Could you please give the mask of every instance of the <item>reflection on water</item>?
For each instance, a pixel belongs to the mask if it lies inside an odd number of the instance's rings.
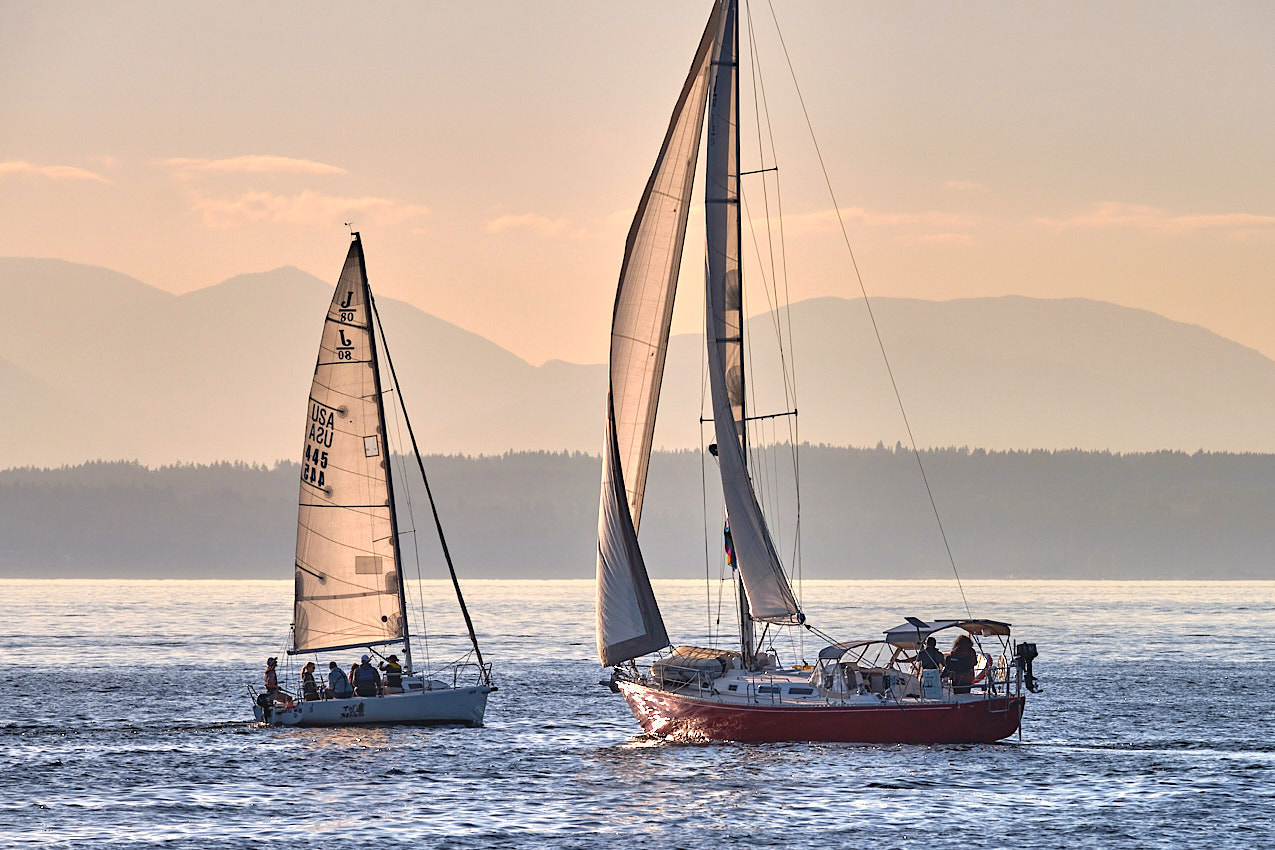
[[[46,846],[258,846],[269,843],[365,843],[368,836],[438,847],[717,847],[723,843],[899,846],[952,841],[971,847],[1259,846],[1272,835],[1275,750],[1265,725],[1275,681],[1275,583],[1130,583],[972,582],[965,585],[975,615],[1009,620],[1019,635],[1038,644],[1044,693],[1029,699],[1023,739],[990,746],[882,747],[847,745],[673,745],[643,736],[620,697],[595,683],[606,676],[593,659],[593,588],[589,582],[469,582],[465,591],[500,690],[491,696],[487,728],[278,729],[253,727],[245,684],[257,681],[265,656],[282,654],[290,610],[291,582],[0,582],[8,617],[0,647],[11,674],[0,735],[0,846],[34,838]],[[937,618],[964,612],[951,582],[806,582],[805,608],[816,625],[839,638],[874,637],[908,615]],[[717,628],[700,583],[656,582],[672,636],[696,644]],[[446,584],[423,588],[431,657],[443,660],[463,653],[464,640]],[[777,645],[784,660],[810,659],[821,646],[802,633]]]

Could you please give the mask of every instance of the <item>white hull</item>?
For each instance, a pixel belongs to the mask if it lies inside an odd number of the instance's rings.
[[[299,701],[287,706],[272,707],[269,718],[261,706],[254,704],[254,711],[257,721],[277,725],[313,727],[328,727],[375,724],[429,725],[440,724],[457,724],[472,727],[482,726],[488,695],[493,689],[489,686],[477,685],[469,687],[416,691],[377,697]]]

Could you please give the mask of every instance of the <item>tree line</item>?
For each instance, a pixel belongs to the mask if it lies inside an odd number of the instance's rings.
[[[924,450],[919,459],[901,446],[865,448],[802,445],[795,468],[800,478],[800,511],[791,484],[794,468],[792,447],[782,445],[756,451],[752,468],[781,555],[789,565],[799,558],[804,578],[936,578],[949,576],[948,547],[966,578],[1275,578],[1275,455],[1165,452],[1129,454],[1072,450],[991,451],[963,448]],[[148,468],[136,463],[99,461],[54,469],[19,468],[0,471],[0,576],[10,578],[291,578],[300,467],[290,461],[268,466],[233,462]],[[463,575],[472,578],[590,578],[594,572],[600,459],[584,453],[520,452],[494,456],[430,456],[424,461],[453,554]],[[639,534],[649,572],[656,578],[692,578],[721,570],[721,510],[711,458],[686,451],[654,453]],[[400,488],[400,529],[414,534],[424,576],[443,577],[424,489],[410,474]],[[396,458],[396,471],[413,469]],[[939,533],[935,507],[948,540]]]

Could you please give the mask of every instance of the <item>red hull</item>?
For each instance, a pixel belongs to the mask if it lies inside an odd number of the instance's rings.
[[[755,743],[796,741],[883,744],[942,744],[991,743],[1008,737],[1018,730],[1025,703],[1025,696],[1003,697],[957,703],[867,706],[734,705],[664,692],[633,683],[621,682],[619,688],[645,731],[672,738],[703,739]]]

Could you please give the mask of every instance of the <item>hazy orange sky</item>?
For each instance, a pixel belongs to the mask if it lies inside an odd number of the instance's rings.
[[[334,281],[346,249],[345,220],[361,229],[376,290],[488,337],[530,360],[603,361],[625,233],[709,9],[709,2],[379,3],[364,9],[347,3],[6,2],[0,47],[0,256],[46,256],[105,266],[178,294],[239,274],[292,264]],[[941,299],[1002,294],[1103,299],[1195,323],[1274,356],[1275,140],[1275,4],[1256,2],[859,3],[774,1],[870,294]],[[759,54],[781,159],[792,297],[857,294],[779,50],[766,35]],[[689,244],[676,330],[698,329],[702,257],[697,228]],[[769,6],[753,3],[758,28],[771,31]],[[745,169],[758,164],[744,145]]]

